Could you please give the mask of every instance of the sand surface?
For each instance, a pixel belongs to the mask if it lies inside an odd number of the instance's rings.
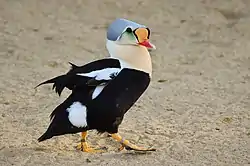
[[[250,0],[128,0],[124,1],[108,0],[101,1],[93,0],[42,0],[0,0],[0,165],[30,166],[41,165],[53,166],[72,165],[118,165],[199,165],[241,166],[250,165]],[[69,68],[68,61],[81,65],[96,59],[107,56],[105,45],[106,28],[116,17],[124,17],[144,24],[152,29],[152,42],[157,46],[157,50],[151,52],[154,70],[152,82],[146,92],[132,109],[126,115],[120,129],[120,134],[135,143],[142,146],[154,146],[158,151],[151,153],[143,154],[126,151],[116,152],[119,144],[104,135],[99,136],[94,132],[90,132],[88,139],[92,146],[97,147],[107,146],[108,151],[101,154],[89,154],[78,151],[74,148],[80,140],[79,134],[58,137],[38,144],[37,139],[47,128],[51,111],[68,96],[69,91],[65,91],[60,98],[51,90],[51,86],[44,86],[35,91],[33,87],[44,80],[66,72]]]

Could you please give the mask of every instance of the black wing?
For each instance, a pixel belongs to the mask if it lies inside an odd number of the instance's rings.
[[[124,115],[130,108],[137,101],[147,88],[150,82],[150,78],[149,74],[139,71],[131,69],[122,69],[116,77],[111,81],[108,84],[96,98],[87,103],[88,113],[88,126],[98,129],[99,132],[105,131],[113,133],[117,132],[118,126],[123,118]]]
[[[35,88],[45,84],[53,83],[53,89],[55,89],[55,92],[60,96],[62,92],[65,87],[69,89],[69,90],[73,90],[76,86],[80,85],[81,86],[85,85],[96,86],[102,83],[104,83],[110,80],[106,79],[102,80],[98,79],[99,80],[95,80],[95,76],[91,77],[87,75],[78,75],[83,73],[85,74],[100,70],[106,69],[109,68],[115,68],[119,69],[121,68],[119,60],[111,58],[107,58],[105,59],[97,60],[89,63],[83,66],[77,66],[72,63],[69,64],[71,64],[71,68],[67,73],[43,82],[36,86]],[[112,79],[115,74],[113,72],[110,73],[110,78]],[[101,73],[99,73],[100,77]]]

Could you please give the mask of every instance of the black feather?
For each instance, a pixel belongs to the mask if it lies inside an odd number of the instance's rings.
[[[52,135],[49,135],[45,132],[43,135],[38,138],[38,142],[41,142],[47,139],[53,138],[52,137]]]
[[[86,89],[83,89],[82,91],[73,92],[65,101],[56,107],[53,111],[50,116],[50,124],[48,128],[44,134],[38,138],[38,140],[39,142],[52,138],[52,137],[67,134],[72,134],[77,133],[83,131],[85,131],[86,127],[80,128],[72,125],[68,118],[69,114],[67,110],[75,101],[78,101],[82,103],[87,100],[88,96],[88,93],[85,94],[87,95],[83,95],[90,90]]]
[[[39,84],[34,88],[36,88],[42,85],[46,84],[53,83],[53,88],[51,89],[55,89],[55,92],[58,93],[59,97],[60,96],[62,92],[65,87],[65,79],[67,78],[66,75],[60,75],[62,76],[58,76],[49,80],[43,82]]]
[[[92,71],[99,70],[100,70],[108,67],[113,68],[111,67],[120,68],[120,64],[119,60],[115,59],[107,58],[108,59],[103,59],[95,61],[92,62],[82,66],[78,66],[70,62],[68,62],[71,66],[71,68],[67,73],[43,82],[36,86],[35,88],[45,84],[53,83],[53,87],[52,89],[60,96],[62,92],[65,87],[69,89],[69,90],[73,90],[76,86],[89,86],[85,83],[90,79],[89,77],[79,76],[76,74],[81,73],[87,73]]]
[[[71,70],[73,70],[77,68],[78,68],[80,67],[76,65],[71,62],[67,62],[71,65]]]

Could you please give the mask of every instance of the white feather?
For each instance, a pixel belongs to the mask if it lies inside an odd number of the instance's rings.
[[[87,118],[86,120],[87,114],[87,108],[79,102],[74,102],[68,109],[67,107],[67,111],[69,112],[68,118],[72,125],[76,126],[77,127],[86,127],[87,125]]]
[[[95,99],[102,91],[106,85],[99,85],[101,86],[97,86],[94,91],[92,95],[92,99]]]
[[[110,80],[113,78],[109,77],[113,74],[119,73],[121,69],[117,68],[105,68],[105,69],[93,71],[88,73],[81,73],[77,74],[77,75],[89,77],[94,78],[97,80]]]

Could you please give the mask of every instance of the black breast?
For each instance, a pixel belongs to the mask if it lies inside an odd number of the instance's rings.
[[[88,104],[88,111],[87,116],[88,126],[93,129],[96,129],[101,132],[105,132],[106,131],[112,133],[117,132],[119,126],[122,120],[124,115],[139,98],[147,88],[150,82],[150,78],[148,74],[144,72],[131,69],[123,69],[116,78],[109,83],[103,90],[99,96]]]

